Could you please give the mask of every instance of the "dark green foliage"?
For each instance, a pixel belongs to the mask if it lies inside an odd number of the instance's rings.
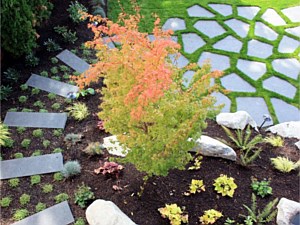
[[[39,94],[40,93],[40,89],[36,88],[34,88],[31,90],[31,94],[34,95]]]
[[[57,26],[54,28],[55,32],[56,32],[62,36],[64,42],[70,43],[74,44],[77,39],[78,39],[76,35],[76,31],[72,32],[71,30],[68,30],[66,26]]]
[[[78,204],[81,208],[85,208],[87,206],[87,202],[95,198],[94,194],[91,190],[91,188],[82,184],[82,185],[78,187],[78,189],[75,193],[75,204]]]
[[[69,198],[68,194],[64,193],[60,193],[62,194],[58,194],[58,195],[54,197],[55,201],[57,204],[62,202],[68,200]]]
[[[17,83],[20,77],[20,75],[18,71],[12,68],[8,68],[3,74],[4,74],[4,77],[14,83]]]
[[[11,203],[12,199],[11,197],[3,197],[0,201],[0,206],[4,208],[5,207],[9,207],[10,203]]]
[[[15,142],[13,139],[5,139],[4,142],[4,147],[11,148],[12,148]]]
[[[20,96],[18,100],[19,100],[20,103],[25,103],[27,100],[27,96]]]
[[[21,141],[21,146],[24,148],[28,149],[31,143],[31,140],[29,139],[23,139],[22,143]]]
[[[43,44],[46,48],[48,52],[54,52],[60,50],[61,50],[61,48],[55,41],[50,38],[48,38],[48,40],[43,43],[45,44]]]
[[[19,178],[11,178],[13,179],[9,179],[8,182],[8,183],[11,188],[15,188],[19,186],[20,182]]]
[[[23,155],[23,153],[19,152],[18,152],[14,154],[14,158],[17,159],[25,157]]]
[[[66,10],[69,12],[69,16],[72,20],[73,22],[78,23],[84,20],[81,17],[81,12],[87,12],[87,9],[81,4],[77,1],[73,2],[70,3],[72,4],[70,4],[68,9]]]
[[[34,55],[33,53],[28,53],[30,54],[26,55],[25,60],[25,65],[31,67],[36,67],[39,63],[39,58]]]
[[[33,130],[32,134],[34,135],[32,136],[39,138],[43,136],[43,132],[42,129],[35,129],[36,130]]]
[[[39,202],[35,207],[35,209],[37,213],[44,210],[45,208],[46,210],[46,204],[44,203]]]
[[[30,177],[31,181],[31,185],[35,185],[40,183],[41,181],[41,176],[39,175],[34,175]]]
[[[272,195],[272,187],[269,186],[270,182],[271,181],[265,181],[265,180],[260,182],[256,180],[253,180],[251,186],[251,187],[256,194],[262,197],[264,197],[268,195]]]
[[[1,85],[0,90],[0,98],[1,102],[3,100],[7,100],[7,99],[11,93],[12,91],[12,87],[8,86]]]

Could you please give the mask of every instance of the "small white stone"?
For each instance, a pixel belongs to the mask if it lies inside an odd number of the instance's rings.
[[[175,31],[180,30],[184,30],[186,29],[186,25],[184,20],[179,18],[169,18],[162,27],[162,30],[170,30],[168,29]]]
[[[251,6],[249,7],[237,7],[238,12],[238,16],[240,16],[249,20],[252,20],[257,14],[260,10],[260,8],[259,7]]]
[[[236,34],[243,38],[245,38],[247,35],[249,31],[250,26],[249,24],[236,19],[232,19],[225,21],[225,24],[231,28]]]
[[[293,58],[287,58],[285,59],[279,59],[273,60],[272,65],[275,71],[276,71],[291,78],[296,80],[297,79],[300,72],[300,63],[297,59]]]
[[[265,13],[262,15],[262,19],[271,24],[275,26],[287,25],[286,24],[286,23],[274,9],[267,9]]]
[[[261,37],[265,38],[272,41],[276,40],[278,36],[278,34],[273,30],[271,28],[260,22],[256,22],[255,27],[255,35]]]
[[[292,138],[296,138],[300,139],[300,121],[289,121],[291,122],[286,122],[278,124],[274,126],[268,128],[267,131],[269,131],[273,133],[277,133],[279,135],[283,137]]]
[[[281,10],[285,15],[286,16],[293,22],[300,22],[300,6],[294,6],[296,7],[292,7],[285,9]]]
[[[216,49],[222,50],[225,51],[239,53],[242,47],[243,43],[232,36],[230,35],[219,41],[215,44],[212,46]]]
[[[109,154],[118,156],[125,157],[128,151],[123,149],[118,141],[116,136],[114,135],[112,136],[108,136],[110,137],[103,138],[103,147],[106,148],[109,153]]]
[[[277,206],[278,209],[276,221],[277,225],[291,225],[290,221],[296,214],[300,212],[300,203],[285,198],[281,198]]]
[[[228,16],[232,14],[232,7],[231,5],[221,4],[208,4],[210,8],[211,7],[214,10],[218,12],[220,14],[224,16]]]
[[[266,64],[261,62],[251,61],[240,59],[238,59],[237,66],[237,68],[252,79],[256,81],[257,80],[265,74],[267,70],[266,65]]]
[[[239,129],[243,130],[248,124],[252,127],[256,129],[257,129],[257,125],[256,123],[250,115],[245,111],[238,111],[234,113],[219,113],[221,114],[217,115],[216,120],[218,124],[229,128],[235,129]]]
[[[200,17],[211,18],[215,16],[215,15],[204,8],[198,5],[194,5],[194,6],[188,8],[187,10],[190,17]]]
[[[190,54],[194,52],[198,49],[204,45],[205,45],[205,43],[201,37],[194,33],[188,33],[186,34],[182,34],[182,36],[183,48],[185,52]]]
[[[280,42],[278,47],[278,51],[282,53],[292,53],[300,46],[300,42],[292,38],[285,36],[283,36],[282,40]]]
[[[229,68],[230,68],[230,60],[228,56],[226,56],[218,54],[207,52],[203,52],[199,58],[198,63],[199,66],[202,66],[205,62],[209,62],[211,65],[212,70],[225,70]]]

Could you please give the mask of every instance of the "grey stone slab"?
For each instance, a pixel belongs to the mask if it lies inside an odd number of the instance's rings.
[[[168,30],[170,29],[174,31],[180,30],[184,30],[186,29],[186,25],[184,20],[179,18],[169,18],[162,27],[162,30]]]
[[[255,88],[243,79],[236,74],[234,73],[222,77],[221,80],[220,78],[223,87],[228,90],[236,92],[255,92],[256,90]]]
[[[263,88],[287,97],[292,99],[295,97],[297,89],[292,85],[288,82],[277,77],[273,76],[263,81]]]
[[[256,40],[250,40],[248,43],[248,48],[247,55],[252,56],[254,56],[260,58],[265,59],[272,55],[273,51],[273,46],[269,44],[264,43]]]
[[[14,225],[66,225],[71,223],[74,222],[74,218],[72,214],[71,210],[67,201],[65,201],[60,203],[46,209],[40,212],[26,218],[13,224]]]
[[[286,23],[278,13],[273,9],[267,9],[263,15],[262,14],[262,19],[271,24],[275,26],[287,25],[286,24]]]
[[[238,15],[239,16],[240,16],[249,20],[252,20],[257,14],[260,10],[260,8],[255,6],[251,6],[249,7],[237,7]]]
[[[272,62],[272,67],[273,65],[274,70],[280,73],[296,80],[297,79],[300,72],[300,63],[297,59],[293,58],[288,58],[286,59],[277,59]]]
[[[12,127],[26,127],[45,128],[51,128],[64,129],[67,119],[67,113],[49,113],[27,112],[7,112],[6,116],[4,120],[4,124],[5,124]]]
[[[177,59],[177,55],[175,54],[170,54],[169,57],[174,65],[178,67],[178,68],[182,68],[186,66],[186,64],[187,66],[189,62],[187,58],[180,54],[180,55]]]
[[[226,21],[225,20],[225,24],[231,28],[236,34],[243,38],[245,38],[248,34],[250,26],[249,24],[236,19],[231,19]]]
[[[224,34],[226,32],[224,28],[215,21],[199,21],[195,23],[194,26],[196,29],[205,35],[211,38]]]
[[[52,93],[59,95],[63,97],[67,97],[70,92],[76,93],[80,89],[76,86],[72,85],[58,81],[48,78],[44,77],[34,74],[32,74],[30,78],[27,80],[26,84],[29,86]]]
[[[151,42],[152,42],[156,39],[154,35],[153,34],[149,34],[148,37],[148,38],[150,41]],[[176,36],[171,36],[171,40],[178,43],[178,37]]]
[[[208,4],[210,8],[211,7],[214,10],[220,14],[224,16],[228,16],[232,14],[232,7],[231,5],[223,4]]]
[[[243,43],[232,36],[230,35],[219,41],[215,44],[214,43],[213,48],[225,51],[239,53],[242,47]]]
[[[110,37],[106,37],[102,38],[103,41],[106,46],[110,49],[116,48],[115,47],[115,46],[113,42]]]
[[[199,66],[202,66],[205,62],[209,62],[211,65],[211,69],[214,70],[225,70],[229,68],[230,68],[230,58],[227,56],[222,55],[208,52],[203,52],[199,58],[198,63]]]
[[[187,10],[189,16],[192,17],[198,17],[211,18],[215,16],[215,15],[204,8],[198,5],[194,5],[194,6],[189,7]]]
[[[194,74],[195,74],[195,71],[188,70],[190,71],[186,71],[183,75],[183,85],[186,87],[188,87],[192,79]]]
[[[255,27],[254,34],[257,36],[262,37],[269,40],[273,41],[277,39],[278,35],[275,31],[266,25],[261,22],[257,22],[255,23]]]
[[[278,47],[278,51],[282,53],[292,53],[300,46],[300,42],[292,38],[285,36],[283,36],[282,40],[280,42]],[[300,15],[300,10],[299,13]]]
[[[289,18],[292,22],[300,22],[300,6],[294,6],[296,7],[292,7],[281,10],[283,14]]]
[[[221,111],[222,112],[230,112],[231,102],[231,101],[228,97],[223,94],[218,92],[213,92],[215,93],[210,94],[217,99],[216,100],[215,106],[220,106],[218,105],[224,104],[224,106]]]
[[[275,111],[276,116],[280,123],[294,121],[299,121],[300,119],[300,110],[296,107],[287,103],[282,100],[275,98],[271,98],[271,100],[273,107]]]
[[[0,167],[1,171],[0,175],[0,179],[6,179],[18,177],[22,177],[40,174],[52,173],[54,172],[61,171],[63,168],[63,157],[61,153],[57,153],[55,154],[50,154],[32,157],[21,158],[17,159],[7,160],[1,161]]]
[[[261,125],[264,119],[263,120],[263,115],[266,114],[270,115],[266,104],[263,98],[259,97],[237,97],[236,99],[237,107],[237,111],[247,111],[257,124],[259,126]],[[266,126],[272,125],[273,122],[267,122],[263,125]]]
[[[59,59],[76,71],[80,73],[82,73],[89,69],[90,65],[86,62],[68,50],[64,50],[56,56]]]
[[[204,45],[205,45],[205,43],[201,37],[194,33],[185,33],[187,34],[182,34],[182,36],[183,48],[185,52],[190,54],[194,52],[198,49]]]
[[[300,36],[300,26],[296,27],[290,28],[285,29],[286,32],[295,36],[298,37]]]
[[[266,65],[266,64],[261,62],[251,61],[240,59],[238,59],[237,64],[237,68],[252,79],[255,80],[257,80],[265,74],[267,70]]]

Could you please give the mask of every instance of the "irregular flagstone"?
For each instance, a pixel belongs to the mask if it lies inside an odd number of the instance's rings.
[[[285,16],[286,16],[293,22],[300,22],[300,6],[294,6],[296,7],[292,7],[281,10]]]
[[[29,176],[33,175],[51,173],[55,172],[60,171],[63,169],[63,158],[61,153],[57,153],[55,154],[50,154],[32,157],[21,158],[17,159],[7,160],[1,161],[0,168],[1,173],[0,174],[0,179],[7,179],[11,178]]]
[[[123,149],[123,148],[120,144],[115,135],[110,136],[105,138],[103,138],[103,147],[106,148],[109,153],[109,154],[119,156],[124,157],[128,154],[127,153],[128,150]]]
[[[215,139],[208,136],[203,135],[198,139],[196,141],[196,146],[192,149],[189,151],[199,153],[205,156],[217,157],[226,159],[234,161],[236,161],[236,154],[234,150],[230,147],[223,143]]]
[[[207,52],[203,52],[199,58],[198,63],[199,66],[201,66],[206,62],[210,62],[212,71],[213,70],[222,70],[222,71],[227,69],[230,68],[230,60],[228,56],[226,56],[218,54]]]
[[[220,14],[224,16],[228,16],[232,14],[232,7],[231,5],[223,4],[208,4],[210,8],[211,7],[214,10],[218,12]]]
[[[300,203],[285,198],[281,198],[277,206],[278,211],[277,214],[276,221],[277,225],[292,225],[291,223],[292,219],[296,214],[300,212]]]
[[[291,122],[286,122],[278,124],[274,126],[270,127],[266,130],[279,135],[283,137],[290,138],[296,138],[300,139],[300,131],[299,133],[300,127],[300,121],[289,121]]]
[[[299,141],[295,143],[295,145],[298,149],[299,151],[300,149],[300,141]]]
[[[76,86],[65,83],[48,78],[44,77],[34,74],[32,74],[30,78],[27,80],[26,84],[29,86],[52,93],[64,97],[68,97],[69,93],[75,93],[79,91],[79,88]]]
[[[245,38],[248,34],[250,26],[249,24],[236,19],[231,19],[226,21],[225,20],[225,24],[231,28],[236,34],[243,38]]]
[[[221,112],[230,112],[231,102],[231,100],[225,95],[219,92],[214,92],[210,95],[216,98],[216,103],[213,105],[218,106],[220,106],[218,105],[224,104],[224,106],[221,110]]]
[[[237,97],[236,100],[237,106],[237,110],[240,111],[245,111],[249,113],[256,123],[260,126],[263,122],[264,121],[263,116],[264,114],[270,115],[269,111],[265,102],[263,98],[259,97]],[[267,122],[263,125],[266,126],[270,125],[274,122],[271,121],[269,122]]]
[[[279,78],[273,76],[263,81],[263,87],[266,89],[279,94],[287,97],[293,99],[296,94],[297,88],[292,85],[288,82]]]
[[[65,201],[60,203],[46,209],[40,212],[35,214],[15,223],[12,224],[15,225],[62,225],[66,225],[71,223],[74,222],[74,218],[72,214],[71,210],[67,201]]]
[[[255,88],[243,79],[236,74],[234,73],[222,77],[221,80],[220,78],[223,87],[228,90],[238,92],[255,92],[256,90]]]
[[[184,20],[179,18],[169,18],[162,27],[162,31],[163,30],[165,31],[170,29],[174,31],[180,30],[184,30],[186,29],[186,25]]]
[[[252,20],[257,14],[260,10],[260,8],[255,6],[251,6],[249,7],[237,7],[238,15],[239,16],[245,18],[249,20]]]
[[[250,115],[245,111],[238,111],[234,113],[222,113],[218,114],[216,118],[216,122],[220,125],[233,129],[239,129],[243,130],[248,124],[252,127],[256,129],[257,129],[257,125],[256,123]]]
[[[110,37],[105,37],[101,39],[103,40],[103,41],[106,46],[111,49],[115,48],[115,46],[113,42]]]
[[[259,62],[251,61],[240,59],[238,59],[237,64],[237,68],[252,79],[255,80],[257,80],[265,74],[267,70],[266,65],[265,63]]]
[[[196,29],[205,35],[211,38],[224,34],[226,32],[224,28],[215,21],[199,21],[195,23],[194,26]]]
[[[300,26],[296,27],[290,28],[285,29],[286,32],[296,36],[299,37],[300,35]]]
[[[188,70],[190,71],[186,71],[183,75],[183,85],[186,87],[188,87],[192,79],[194,74],[195,74],[195,71]]]
[[[271,24],[275,26],[287,25],[286,24],[286,23],[278,13],[273,9],[267,9],[263,15],[262,14],[262,19]]]
[[[154,35],[153,34],[149,34],[148,37],[148,38],[150,41],[151,42],[152,42],[156,39]],[[176,36],[171,36],[171,40],[178,43],[178,37]]]
[[[287,103],[280,99],[272,98],[271,97],[271,101],[277,117],[280,123],[292,121],[299,121],[300,119],[300,110],[296,107]]]
[[[187,58],[180,54],[180,55],[177,59],[177,55],[175,54],[170,54],[169,57],[170,58],[172,63],[179,68],[182,68],[186,66],[186,64],[187,66],[189,62]]]
[[[277,39],[278,35],[276,32],[266,25],[260,22],[256,22],[255,25],[255,30],[254,34],[257,36],[265,38],[269,40],[273,41]]]
[[[16,127],[24,127],[45,128],[49,128],[64,129],[67,119],[67,113],[49,113],[27,112],[7,112],[4,122],[7,126]]]
[[[232,52],[239,53],[242,47],[243,43],[232,36],[230,35],[219,41],[215,44],[212,46],[216,49]]]
[[[292,53],[300,46],[300,42],[292,38],[285,36],[283,36],[283,37],[279,44],[278,48],[278,52],[285,53]]]
[[[90,65],[86,62],[68,50],[64,50],[56,56],[56,57],[62,61],[70,67],[76,71],[80,73],[82,73],[89,69]]]
[[[186,34],[182,34],[182,36],[183,48],[185,52],[190,54],[194,52],[198,49],[204,45],[205,45],[205,43],[201,37],[194,33],[188,33]]]
[[[296,80],[297,79],[300,72],[300,63],[297,59],[293,58],[288,58],[286,59],[277,59],[273,60],[272,65],[275,71],[276,71],[291,78]]]
[[[260,58],[265,59],[272,55],[273,51],[273,46],[269,44],[264,43],[256,40],[250,40],[248,43],[248,48],[247,55],[250,56],[254,56]]]
[[[192,17],[200,17],[211,18],[215,16],[215,15],[204,8],[198,5],[193,5],[195,6],[190,7],[187,9],[188,13],[189,16]]]

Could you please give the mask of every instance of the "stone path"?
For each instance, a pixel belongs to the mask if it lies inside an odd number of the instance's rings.
[[[71,223],[74,222],[74,218],[72,214],[71,210],[67,201],[64,201],[64,202],[57,204],[42,211],[26,218],[13,224],[14,225],[66,225]]]
[[[284,122],[294,120],[300,120],[299,99],[299,84],[300,64],[299,60],[300,36],[300,6],[292,7],[278,11],[271,9],[262,9],[256,6],[236,6],[225,4],[214,4],[204,5],[195,4],[185,10],[193,22],[191,23],[189,18],[169,18],[163,26],[163,30],[173,29],[183,47],[181,57],[175,63],[174,56],[170,57],[176,65],[181,68],[188,63],[190,55],[198,59],[197,63],[201,66],[206,60],[210,60],[213,69],[224,70],[224,76],[219,80],[223,88],[231,91],[228,97],[220,93],[213,94],[217,99],[217,104],[225,103],[224,112],[239,110],[246,110],[255,120],[259,126],[263,119],[263,114],[269,114],[275,112],[274,118],[276,122]],[[188,86],[193,76],[193,71],[187,71],[183,77],[184,86]],[[246,97],[243,93],[247,93]]]
[[[80,73],[82,73],[89,69],[90,65],[86,62],[68,50],[64,50],[56,56],[56,57],[62,61],[70,67],[76,71]]]
[[[40,156],[21,158],[17,159],[7,160],[1,161],[0,168],[0,179],[7,179],[11,178],[29,176],[33,175],[51,173],[61,171],[63,168],[63,158],[61,153],[58,153],[54,154],[49,154]]]
[[[52,93],[64,97],[68,97],[68,93],[73,92],[71,93],[75,93],[78,92],[79,88],[76,86],[65,83],[48,78],[44,77],[34,74],[32,74],[30,78],[27,80],[26,84],[29,86]]]

